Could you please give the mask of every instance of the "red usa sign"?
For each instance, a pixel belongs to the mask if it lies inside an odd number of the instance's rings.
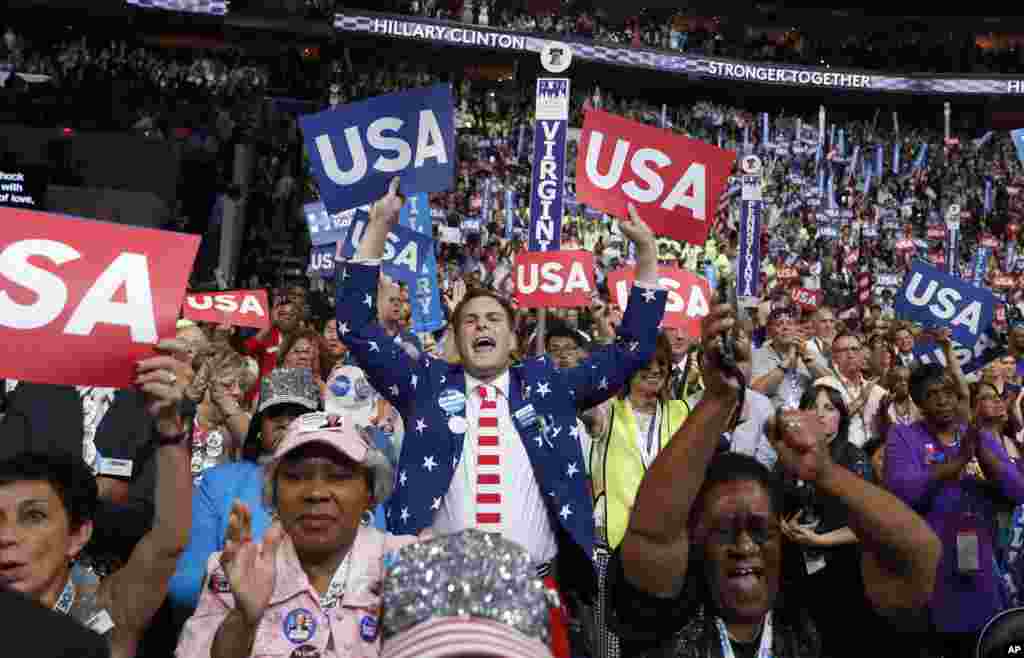
[[[700,336],[700,320],[709,313],[710,288],[706,280],[687,271],[673,267],[663,266],[659,268],[659,284],[668,290],[668,298],[662,326],[683,329],[692,337],[696,338]],[[612,301],[625,311],[627,304],[630,290],[636,278],[635,268],[623,268],[608,274],[608,285]]]
[[[813,311],[817,309],[820,304],[821,294],[821,290],[811,290],[804,288],[794,288],[791,293],[791,300],[796,304],[802,307],[803,311]]]
[[[596,290],[593,253],[585,251],[564,251],[536,252],[522,251],[515,258],[515,301],[519,308],[572,308],[588,306],[592,303],[592,296]]]
[[[716,207],[736,159],[736,153],[600,111],[586,111],[580,142],[576,178],[577,198],[580,203],[618,217],[627,217],[627,203],[634,203],[640,215],[656,234],[703,246],[714,219]]]
[[[0,377],[52,384],[130,387],[134,381],[136,360],[153,355],[153,346],[161,339],[174,338],[176,322],[200,236],[138,228],[31,211],[4,209],[0,211],[0,344],[4,345],[5,358],[0,361]]]
[[[935,226],[927,228],[927,238],[934,240],[941,240],[945,239],[946,235],[946,229],[942,227]]]
[[[182,310],[184,317],[190,320],[262,329],[268,328],[270,324],[267,294],[265,290],[237,290],[212,293],[198,293],[186,295]]]

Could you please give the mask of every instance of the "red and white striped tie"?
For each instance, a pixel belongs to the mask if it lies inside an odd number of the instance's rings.
[[[501,452],[500,448],[497,407],[497,390],[491,386],[481,385],[476,389],[481,398],[477,439],[478,449],[477,462],[476,527],[486,532],[501,533]]]

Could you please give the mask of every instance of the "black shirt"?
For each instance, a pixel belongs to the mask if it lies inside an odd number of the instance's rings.
[[[723,658],[713,602],[704,582],[704,565],[699,559],[691,559],[683,589],[676,599],[655,597],[633,586],[624,576],[620,548],[611,557],[607,571],[607,604],[609,625],[621,640],[621,655],[633,658]],[[819,635],[799,600],[786,600],[780,593],[773,615],[773,658],[820,658]],[[736,658],[755,658],[760,641],[748,644],[732,642],[732,648]],[[783,566],[784,573],[793,567]]]

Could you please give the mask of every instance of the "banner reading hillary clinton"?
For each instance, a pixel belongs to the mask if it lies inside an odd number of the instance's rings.
[[[570,93],[570,80],[562,78],[538,78],[536,96],[536,116],[530,210],[529,251],[556,251],[560,249],[561,227],[564,210],[566,142]]]
[[[716,208],[736,159],[736,153],[614,115],[593,110],[586,113],[581,135],[576,175],[577,197],[580,202],[617,217],[627,217],[627,204],[634,203],[639,213],[656,234],[703,246],[714,220]]]
[[[372,203],[385,194],[390,180],[396,176],[401,176],[403,193],[438,192],[450,189],[454,176],[455,140],[454,104],[450,85],[443,84],[377,97],[298,118],[324,205],[330,213]]]

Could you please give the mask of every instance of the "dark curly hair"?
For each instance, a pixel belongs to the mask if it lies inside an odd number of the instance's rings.
[[[97,484],[92,472],[82,459],[66,454],[47,454],[31,452],[24,452],[0,462],[0,486],[26,481],[46,481],[53,487],[67,514],[72,529],[79,529],[83,523],[93,521],[99,506],[99,497]]]

